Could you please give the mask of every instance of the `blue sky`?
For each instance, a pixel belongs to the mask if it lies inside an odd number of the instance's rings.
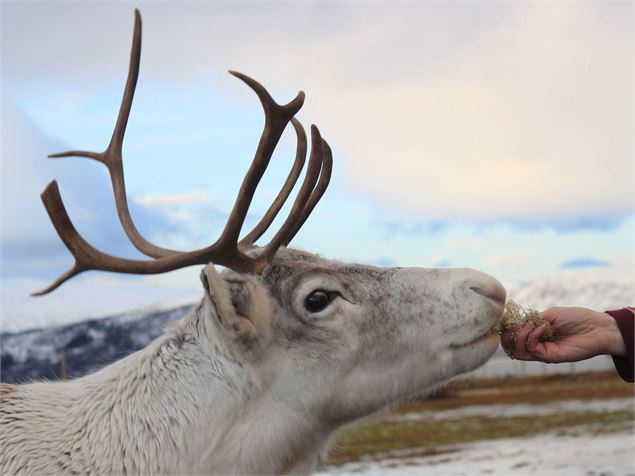
[[[315,122],[334,149],[334,176],[328,192],[292,244],[329,257],[384,266],[471,267],[483,270],[510,284],[556,273],[562,268],[624,265],[633,267],[632,6],[629,2],[284,3],[2,3],[2,276],[4,313],[55,310],[54,302],[72,302],[90,315],[199,294],[195,268],[157,277],[132,278],[87,272],[36,303],[25,294],[63,271],[73,262],[49,224],[38,195],[49,180],[57,178],[72,219],[85,237],[104,251],[136,257],[118,225],[105,168],[84,159],[47,160],[46,154],[71,148],[103,150],[112,131],[127,70],[134,6],[140,7],[144,22],[141,73],[124,148],[125,169],[134,218],[149,239],[165,246],[192,249],[212,242],[220,231],[254,151],[264,119],[255,95],[225,70],[236,69],[259,79],[279,102],[287,102],[301,88],[308,96],[299,118],[306,127]],[[295,139],[287,130],[256,196],[248,222],[253,224],[275,196],[291,165]]]

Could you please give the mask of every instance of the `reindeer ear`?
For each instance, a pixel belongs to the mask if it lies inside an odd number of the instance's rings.
[[[205,299],[209,302],[211,310],[220,326],[221,333],[226,337],[227,343],[241,355],[259,349],[262,339],[269,334],[268,329],[262,329],[260,325],[259,313],[249,312],[254,310],[252,283],[247,280],[235,280],[227,281],[221,277],[212,265],[208,265],[201,271],[201,279],[205,292]]]
[[[216,313],[218,319],[224,326],[228,326],[230,322],[234,319],[236,313],[232,303],[230,291],[227,284],[215,269],[212,264],[206,266],[201,272],[200,278],[205,292],[205,297],[209,299]]]

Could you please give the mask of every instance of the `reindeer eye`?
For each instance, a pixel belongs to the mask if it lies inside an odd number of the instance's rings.
[[[324,309],[331,301],[331,296],[326,291],[322,290],[316,290],[307,296],[305,300],[305,308],[310,312],[318,312]]]

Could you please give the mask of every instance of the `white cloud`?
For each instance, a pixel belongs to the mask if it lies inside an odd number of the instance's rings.
[[[489,244],[487,240],[482,238],[469,237],[471,238],[450,238],[445,240],[445,244],[450,247],[454,247],[470,249],[478,250]]]
[[[210,200],[211,194],[208,192],[193,192],[189,193],[159,196],[161,195],[145,195],[134,197],[134,202],[145,206],[154,207],[160,207],[180,205],[195,203],[205,202]]]
[[[48,281],[32,278],[18,278],[2,279],[0,289],[0,301],[2,308],[0,319],[0,332],[14,332],[49,325],[62,325],[86,319],[103,317],[133,310],[167,308],[186,303],[193,303],[200,299],[201,292],[200,284],[189,279],[187,283],[193,285],[189,287],[182,285],[160,285],[155,277],[150,283],[147,278],[119,278],[93,275],[76,279],[46,296],[37,298],[31,297],[30,293],[48,285]]]
[[[299,85],[307,91],[307,103],[301,117],[317,122],[334,147],[338,168],[345,169],[351,186],[381,206],[435,218],[555,220],[559,218],[623,213],[631,209],[632,161],[632,30],[630,5],[580,2],[528,2],[515,4],[228,4],[150,5],[144,8],[144,50],[141,81],[185,84],[233,67],[255,75],[271,87],[275,97],[286,99]],[[11,5],[6,9],[4,61],[8,84],[29,83],[45,75],[49,82],[93,89],[96,81],[119,80],[123,77],[131,26],[131,8],[126,4],[94,5],[69,4],[37,7]],[[253,100],[237,82],[228,78],[215,82],[216,92]],[[35,18],[42,26],[23,35],[24,25]]]
[[[508,218],[534,220],[628,212],[632,206],[632,63],[631,32],[604,20],[593,5],[550,3],[529,3],[501,25],[480,35],[473,43],[451,53],[443,63],[428,68],[423,57],[413,55],[413,64],[386,82],[332,85],[330,107],[335,109],[324,128],[348,159],[347,169],[355,188],[388,209],[398,207],[414,214],[473,220]],[[341,64],[354,63],[345,53],[339,56]]]
[[[73,259],[56,233],[40,200],[40,193],[52,179],[58,180],[62,196],[69,215],[80,233],[93,245],[108,252],[128,256],[133,250],[119,224],[115,210],[113,197],[109,182],[99,164],[92,161],[77,159],[50,160],[46,158],[47,153],[66,149],[58,143],[46,137],[38,127],[17,107],[8,98],[4,97],[1,113],[1,125],[2,141],[0,145],[0,153],[2,169],[0,197],[2,206],[0,217],[1,266],[4,277],[40,277],[62,272],[72,264]],[[144,207],[135,207],[132,212],[140,229],[152,235],[157,231],[174,232],[171,222],[163,215],[156,214]]]

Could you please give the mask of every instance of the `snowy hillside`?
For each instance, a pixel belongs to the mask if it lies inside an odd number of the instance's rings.
[[[571,306],[586,307],[598,310],[616,309],[635,305],[635,287],[634,270],[628,266],[567,270],[546,278],[536,280],[520,285],[507,286],[508,297],[525,306],[530,306],[540,310],[555,306]]]
[[[35,379],[56,379],[60,377],[60,358],[64,354],[69,376],[80,376],[108,364],[144,347],[161,334],[169,322],[183,317],[194,307],[190,305],[178,307],[167,311],[143,313],[133,313],[93,320],[88,320],[68,325],[13,333],[0,334],[1,351],[0,356],[0,381],[5,382],[24,382]]]

